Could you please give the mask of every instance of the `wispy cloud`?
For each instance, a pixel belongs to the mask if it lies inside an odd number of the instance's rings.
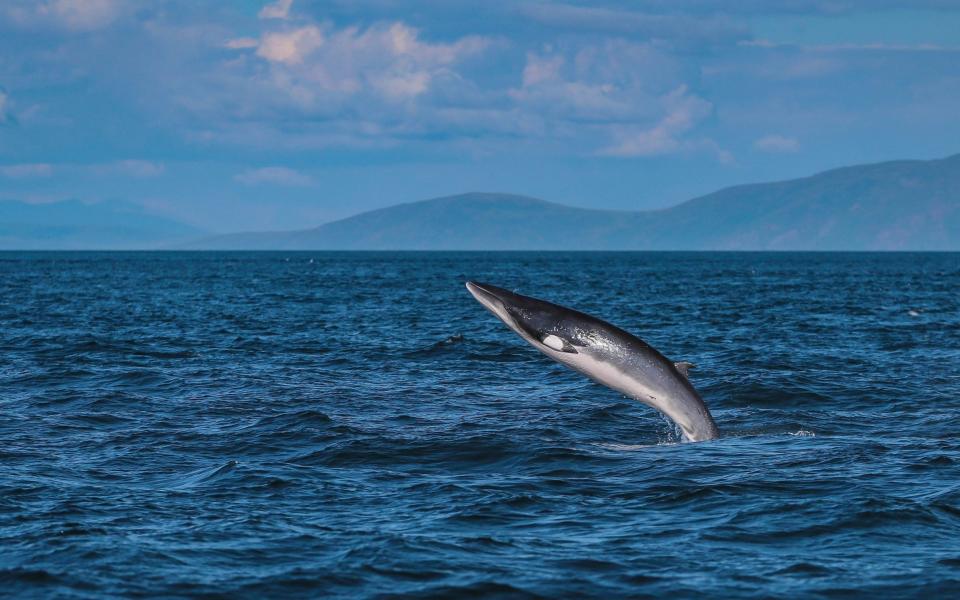
[[[258,16],[261,19],[279,19],[284,20],[289,18],[289,14],[292,6],[293,0],[276,0],[276,1],[266,5],[259,11]]]
[[[781,153],[795,152],[799,150],[800,146],[799,141],[794,138],[775,134],[765,136],[758,139],[753,144],[756,149],[766,152]]]
[[[242,38],[233,38],[224,43],[224,47],[230,49],[246,49],[257,48],[260,43],[258,39],[244,37]]]
[[[616,143],[599,151],[603,155],[629,157],[669,154],[692,148],[691,142],[684,141],[683,136],[690,131],[701,121],[711,114],[712,106],[709,102],[690,93],[685,86],[681,86],[662,97],[661,101],[666,114],[651,128],[626,127],[615,133]]]
[[[126,176],[146,178],[160,176],[165,172],[165,168],[163,164],[151,161],[135,159],[126,159],[98,166],[99,172],[126,175]]]
[[[402,99],[422,94],[431,86],[432,82],[461,60],[484,50],[490,41],[478,36],[468,36],[450,43],[430,43],[421,39],[419,31],[403,23],[396,23],[376,24],[364,29],[353,27],[337,29],[327,25],[312,24],[286,31],[268,31],[261,36],[256,47],[256,55],[266,60],[274,70],[270,82],[279,91],[288,95],[302,105],[310,105],[361,93],[372,93],[387,99]]]
[[[127,159],[104,163],[83,165],[67,163],[53,165],[48,163],[29,163],[0,166],[0,175],[9,178],[46,178],[51,176],[55,173],[81,175],[91,175],[99,177],[114,177],[119,176],[140,178],[159,177],[166,171],[164,165],[156,162],[136,159]]]
[[[264,34],[257,46],[257,55],[271,62],[283,63],[289,65],[301,64],[305,58],[315,50],[321,47],[325,38],[318,27],[311,25],[290,31],[282,32],[272,32]]]
[[[33,163],[31,164],[19,164],[0,166],[0,175],[9,178],[14,178],[18,179],[27,178],[37,178],[50,177],[54,171],[52,165],[44,163]]]
[[[522,5],[516,10],[522,15],[549,27],[600,33],[610,33],[640,37],[646,39],[664,39],[681,40],[685,43],[711,43],[743,39],[749,35],[749,30],[744,24],[716,14],[692,16],[685,14],[674,14],[578,5],[553,2],[542,2]]]
[[[269,184],[294,187],[311,186],[314,182],[313,178],[296,170],[290,168],[277,166],[266,167],[248,170],[235,176],[237,181],[247,185]]]
[[[521,137],[553,143],[581,137],[578,153],[647,156],[691,149],[686,139],[712,110],[712,104],[691,91],[690,80],[680,61],[657,43],[631,41],[618,38],[583,41],[526,52],[517,83],[499,88],[471,78],[490,52],[504,52],[495,38],[471,35],[440,42],[426,40],[421,31],[402,22],[378,22],[364,28],[353,26],[338,28],[329,23],[303,22],[295,28],[266,27],[259,37],[234,38],[227,44],[245,58],[226,65],[227,87],[208,91],[196,105],[211,114],[211,125],[231,115],[259,133],[247,140],[285,139],[285,145],[300,143],[326,148],[335,139],[351,147],[390,145],[394,139],[407,140],[432,136],[476,138],[478,132],[488,136]],[[303,125],[296,130],[270,135],[267,119],[279,113]],[[210,141],[235,139],[241,124],[234,122],[198,134]],[[683,107],[671,93],[682,88]]]
[[[9,98],[6,92],[0,89],[0,123],[5,123],[8,119],[8,110]]]
[[[111,24],[125,12],[128,8],[122,0],[8,0],[7,6],[3,9],[10,20],[23,26],[49,25],[73,31],[89,31],[103,28]]]
[[[960,52],[960,45],[950,45],[927,43],[904,44],[880,42],[872,43],[805,44],[775,42],[768,39],[740,40],[737,46],[773,49],[777,48],[798,50],[814,52],[842,52],[846,51],[877,52]]]

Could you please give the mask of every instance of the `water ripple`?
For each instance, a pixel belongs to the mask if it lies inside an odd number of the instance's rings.
[[[952,597],[960,592],[960,285],[960,254],[565,253],[0,253],[0,440],[0,581],[11,596],[63,597],[190,596],[279,596],[551,598],[556,597]],[[692,379],[710,405],[724,436],[714,443],[682,444],[674,426],[651,410],[564,369],[524,345],[469,297],[462,285],[468,277],[485,280],[588,311],[639,334],[669,356],[698,364]]]

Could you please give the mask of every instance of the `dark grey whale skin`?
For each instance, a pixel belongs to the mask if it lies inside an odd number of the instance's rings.
[[[595,381],[659,410],[678,425],[687,441],[704,441],[719,438],[719,431],[706,405],[687,377],[683,363],[674,363],[641,339],[611,324],[581,312],[494,286],[470,281],[466,285],[471,294],[484,306],[530,344],[551,358],[585,375]]]

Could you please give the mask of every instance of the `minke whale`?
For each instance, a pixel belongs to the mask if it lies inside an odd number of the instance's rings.
[[[597,382],[659,410],[680,427],[686,440],[695,442],[719,438],[719,431],[706,405],[687,377],[690,363],[682,362],[674,363],[641,339],[613,325],[586,314],[538,299],[517,294],[496,286],[469,281],[465,286],[478,301],[521,337],[549,357],[583,374]]]

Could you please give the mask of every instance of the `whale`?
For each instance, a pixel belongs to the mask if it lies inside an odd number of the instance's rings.
[[[466,287],[475,299],[523,339],[545,355],[601,384],[660,411],[680,428],[685,441],[698,442],[719,438],[719,430],[705,402],[689,380],[689,370],[693,365],[685,361],[673,362],[646,342],[626,331],[593,316],[562,306],[483,283],[468,280]]]

